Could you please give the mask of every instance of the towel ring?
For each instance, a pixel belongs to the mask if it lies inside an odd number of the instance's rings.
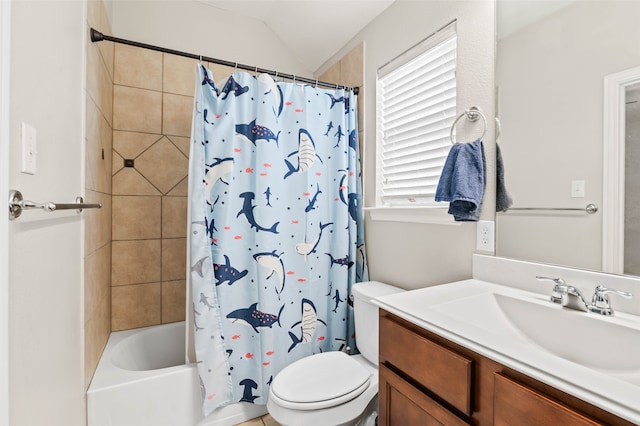
[[[450,132],[450,139],[453,145],[457,143],[454,139],[453,135],[457,122],[464,116],[466,116],[468,120],[472,122],[476,122],[481,116],[483,120],[484,127],[482,135],[479,139],[483,139],[486,134],[487,128],[487,120],[484,114],[477,107],[473,106],[465,111],[456,118],[451,127]]]

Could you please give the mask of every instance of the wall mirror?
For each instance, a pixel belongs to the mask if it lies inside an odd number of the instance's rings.
[[[603,231],[608,214],[604,173],[608,144],[613,143],[605,135],[604,78],[640,66],[640,27],[636,19],[640,14],[640,2],[617,0],[600,1],[582,0],[565,1],[497,0],[497,61],[496,65],[497,115],[502,123],[498,141],[504,161],[506,186],[513,200],[513,209],[496,215],[496,255],[506,257],[602,271],[640,275],[640,267],[609,267],[603,259]],[[624,171],[624,165],[617,168],[621,176],[619,190],[624,192],[627,206],[632,205],[631,196],[640,192],[634,189],[640,182],[640,176]],[[632,237],[629,223],[639,225],[640,214],[635,212],[635,217],[627,214],[627,235],[620,235],[619,241],[628,253],[639,252],[640,236]],[[623,161],[631,171],[639,169],[638,156],[627,149]],[[588,214],[585,207],[594,203],[599,209],[595,214]],[[630,115],[639,110],[629,94]],[[628,139],[639,133],[627,130]]]
[[[633,80],[625,88],[624,114],[625,118],[625,168],[624,172],[625,186],[625,199],[623,221],[624,236],[623,245],[622,267],[625,274],[640,275],[640,195],[640,147],[640,67],[633,74]]]

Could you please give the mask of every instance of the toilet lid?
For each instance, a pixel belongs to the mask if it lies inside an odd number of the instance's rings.
[[[315,408],[322,408],[336,405],[351,400],[363,392],[368,386],[370,379],[370,372],[358,362],[343,352],[325,352],[301,359],[284,368],[273,380],[270,391],[281,403],[304,410],[300,405],[311,405]]]

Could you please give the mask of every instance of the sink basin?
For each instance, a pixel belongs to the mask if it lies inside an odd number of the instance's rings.
[[[573,310],[553,304],[542,296],[524,297],[514,297],[498,293],[483,293],[430,306],[430,308],[442,314],[494,333],[498,333],[506,339],[515,339],[535,346],[554,355],[589,368],[615,373],[640,372],[640,329],[625,325],[624,321],[614,317],[606,317],[591,313]]]

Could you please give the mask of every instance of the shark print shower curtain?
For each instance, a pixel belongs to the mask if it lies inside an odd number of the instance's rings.
[[[209,70],[199,65],[195,100],[190,162],[190,273],[195,334],[195,347],[205,415],[222,406],[236,402],[266,404],[271,381],[280,370],[295,360],[320,352],[354,348],[353,306],[350,298],[352,283],[367,280],[361,205],[361,189],[355,97],[351,91],[321,89],[314,86],[277,82],[264,73],[256,77],[237,71],[222,84],[216,85]]]

